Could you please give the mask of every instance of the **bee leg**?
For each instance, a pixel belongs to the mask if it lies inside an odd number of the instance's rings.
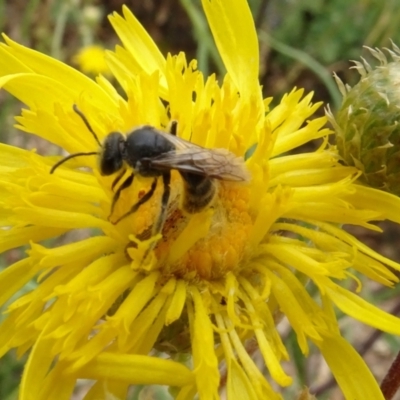
[[[123,219],[136,212],[139,208],[139,207],[150,199],[154,193],[157,186],[157,176],[153,181],[150,189],[144,196],[140,198],[140,200],[133,205],[129,211],[124,214],[114,222],[112,223],[115,225],[121,221]],[[126,181],[125,181],[123,185],[121,185],[121,186],[117,192],[114,197],[116,197],[117,193],[122,191],[124,189],[129,186],[129,185],[125,186],[125,185]],[[133,173],[132,175],[132,181],[133,179]],[[121,189],[124,185],[125,187],[122,189]],[[127,180],[129,180],[130,176]],[[118,196],[119,198],[119,193]]]
[[[166,218],[167,209],[170,196],[170,186],[171,174],[169,170],[162,175],[164,188],[162,197],[161,202],[161,209],[156,223],[153,227],[152,232],[153,236],[161,232],[164,223]],[[151,245],[147,248],[143,256],[143,261],[145,261],[150,253],[154,248],[158,242],[153,241]]]
[[[162,197],[161,202],[161,210],[159,215],[155,226],[153,230],[153,234],[156,234],[160,232],[165,221],[167,209],[168,204],[170,195],[170,186],[171,174],[169,170],[162,175],[164,188]]]
[[[123,176],[126,172],[126,169],[122,169],[122,170],[117,176],[114,180],[111,186],[111,190],[114,190],[114,188],[118,183]]]
[[[123,183],[118,189],[115,193],[112,200],[110,214],[108,218],[109,218],[109,220],[113,213],[115,205],[119,198],[122,191],[127,188],[132,184],[134,178],[134,174],[132,173]],[[114,181],[112,185],[112,189],[115,185],[117,180],[117,182],[118,182],[122,176],[122,174],[120,174]]]

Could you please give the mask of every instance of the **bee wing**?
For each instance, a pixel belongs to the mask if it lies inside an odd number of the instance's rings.
[[[186,140],[176,136],[169,133],[164,132],[160,130],[157,130],[157,133],[161,135],[174,145],[177,150],[194,149],[203,149],[204,151],[204,148]]]
[[[180,147],[176,146],[177,150],[168,152],[152,158],[150,162],[151,166],[160,169],[175,169],[179,171],[197,174],[216,179],[231,181],[248,181],[250,176],[245,166],[243,158],[237,156],[225,149],[207,149],[182,140],[175,137],[180,142]]]

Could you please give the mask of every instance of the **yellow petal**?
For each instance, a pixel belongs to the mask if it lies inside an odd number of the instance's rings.
[[[187,291],[186,286],[186,282],[182,280],[178,280],[177,283],[176,288],[173,295],[172,300],[167,312],[165,320],[165,325],[169,325],[180,317],[186,301],[186,297]]]
[[[92,228],[96,227],[107,230],[110,223],[101,219],[92,216],[86,213],[60,211],[42,207],[19,207],[15,209],[14,208],[15,216],[19,221],[24,220],[27,224],[42,225],[44,220],[51,226],[55,228],[75,229],[82,228]]]
[[[206,312],[201,296],[196,287],[192,286],[191,288],[194,304],[194,309],[189,314],[189,322],[191,326],[192,343],[194,368],[200,398],[210,400],[217,399],[219,382],[220,378],[218,368],[218,362],[214,348],[214,334],[211,321]]]
[[[74,95],[74,91],[64,85],[61,81],[31,73],[23,73],[10,75],[0,78],[0,87],[3,88],[28,106],[30,109],[35,110],[39,104],[41,108],[50,111],[54,111],[54,98],[47,95],[50,91],[54,93],[59,102],[70,103],[72,108]]]
[[[260,92],[258,81],[259,67],[259,55],[258,40],[253,18],[248,4],[246,0],[232,0],[228,2],[223,0],[202,0],[203,7],[217,46],[229,74],[235,84],[241,95],[247,98]]]
[[[6,144],[0,143],[0,150],[2,155],[0,169],[1,175],[1,180],[4,180],[7,171],[13,171],[17,169],[27,167],[28,163],[25,157],[31,152],[12,146]]]
[[[326,335],[321,342],[315,343],[322,353],[341,389],[346,399],[378,400],[385,400],[374,377],[361,357],[349,343],[340,336],[330,336]]]
[[[35,259],[44,268],[55,267],[59,265],[65,265],[66,263],[81,262],[83,257],[84,262],[87,263],[99,258],[106,253],[112,253],[117,246],[117,242],[110,238],[102,236],[95,236],[84,240],[49,249],[38,244],[34,243],[31,246],[31,250],[27,251],[34,261]]]
[[[36,74],[58,82],[63,82],[68,91],[72,90],[76,95],[77,99],[80,94],[86,90],[89,95],[90,92],[90,101],[93,105],[102,109],[108,109],[111,113],[116,111],[116,104],[111,99],[97,83],[75,69],[60,61],[36,51],[23,46],[11,40],[7,36],[3,35],[6,42],[0,48],[0,57],[4,65],[10,61],[15,63],[14,59],[18,59],[19,63],[24,66],[12,70],[8,73],[13,74],[20,72],[25,72],[29,69]],[[46,101],[51,98],[54,102],[54,93],[51,89],[42,100]],[[6,70],[0,68],[0,76],[6,75]],[[29,95],[35,95],[32,91]],[[41,89],[36,86],[36,90]],[[52,92],[51,96],[47,95]]]
[[[66,229],[49,228],[43,229],[43,227],[29,226],[27,227],[14,227],[8,230],[0,230],[0,250],[1,252],[24,245],[30,241],[34,242],[38,242],[49,238],[56,237],[64,233]]]
[[[40,392],[44,379],[53,361],[53,355],[49,350],[54,343],[54,339],[44,339],[45,329],[37,339],[32,349],[25,367],[20,388],[20,400],[42,400],[37,396]]]
[[[397,196],[381,190],[359,185],[354,185],[355,191],[347,196],[346,195],[346,200],[357,205],[358,208],[374,209],[381,212],[387,218],[397,223],[400,223],[400,214],[399,210],[400,206],[400,198]]]
[[[168,258],[168,262],[172,263],[181,257],[199,240],[203,237],[207,235],[211,222],[211,218],[213,214],[213,210],[211,209],[206,210],[206,211],[199,213],[193,215],[182,233],[180,234],[171,247],[170,252]]]
[[[79,371],[80,375],[84,378],[91,379],[109,379],[139,385],[148,385],[155,384],[181,387],[194,383],[194,374],[188,368],[181,364],[173,361],[159,358],[139,355],[121,354],[116,354],[108,352],[104,352],[99,355],[87,365]]]
[[[65,365],[61,362],[56,364],[46,377],[40,391],[40,395],[36,396],[32,398],[37,400],[42,399],[70,399],[73,392],[76,384],[76,380],[75,376],[69,376],[64,374],[64,369]]]
[[[258,398],[253,388],[250,380],[243,370],[239,365],[236,359],[230,358],[228,367],[228,376],[227,387],[228,399],[240,399],[257,400]]]
[[[311,337],[315,340],[320,340],[320,336],[315,327],[311,318],[306,313],[296,298],[290,287],[286,284],[284,280],[279,278],[278,276],[271,272],[267,273],[267,275],[273,284],[271,286],[272,292],[275,296],[279,304],[281,311],[285,313],[297,335],[297,340],[303,353],[307,354],[308,350],[307,337]]]
[[[166,87],[165,74],[165,68],[166,62],[164,57],[151,37],[128,8],[124,4],[123,9],[123,17],[115,13],[109,17],[110,22],[121,40],[125,48],[132,57],[132,61],[134,61],[133,69],[131,73],[136,74],[143,71],[149,75],[153,74],[156,71],[160,72],[161,78],[160,85]]]
[[[355,294],[337,285],[325,285],[327,292],[327,294],[339,309],[348,315],[368,325],[393,334],[400,335],[400,319],[379,309]]]

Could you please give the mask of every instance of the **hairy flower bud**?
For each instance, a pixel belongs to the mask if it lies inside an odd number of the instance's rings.
[[[343,95],[343,102],[334,119],[328,109],[328,116],[336,131],[336,139],[338,151],[348,165],[356,166],[362,173],[361,180],[370,186],[399,195],[400,191],[400,126],[398,122],[400,118],[400,49],[393,44],[393,50],[387,50],[393,60],[389,62],[381,50],[368,49],[381,64],[373,68],[364,58],[361,62],[356,62],[353,68],[357,69],[361,76],[360,81],[352,87],[343,84],[337,76],[335,76],[340,90]]]

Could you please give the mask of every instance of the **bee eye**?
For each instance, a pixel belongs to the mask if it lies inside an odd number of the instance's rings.
[[[122,168],[123,160],[123,156],[121,152],[121,145],[124,141],[124,138],[122,134],[118,132],[111,132],[107,137],[103,144],[102,148],[102,152],[99,158],[100,162],[100,171],[102,175],[110,175],[118,171]]]

